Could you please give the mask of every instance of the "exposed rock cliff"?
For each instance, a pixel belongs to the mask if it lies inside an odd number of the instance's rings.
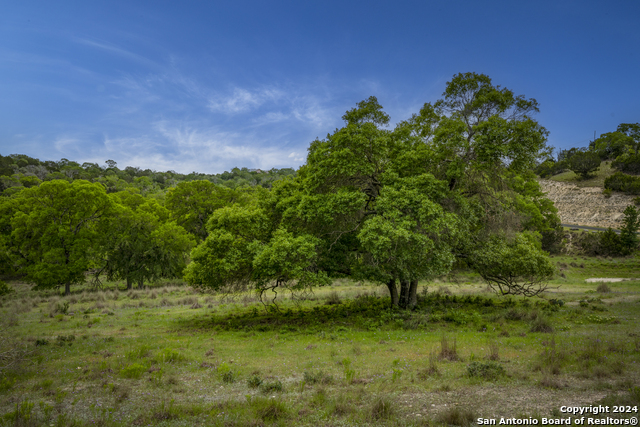
[[[608,198],[603,195],[601,187],[589,187],[581,188],[573,184],[540,179],[541,190],[546,193],[548,198],[553,201],[559,212],[562,224],[570,224],[618,229],[622,226],[623,212],[628,205],[633,204],[633,196],[614,194]]]

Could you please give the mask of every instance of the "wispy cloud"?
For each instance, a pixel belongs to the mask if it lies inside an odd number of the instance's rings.
[[[232,113],[240,113],[252,110],[268,102],[273,102],[283,98],[284,94],[282,91],[271,88],[262,88],[254,91],[236,87],[230,95],[218,95],[209,99],[209,109],[215,112]]]
[[[156,67],[159,65],[151,60],[141,55],[137,54],[118,46],[109,43],[99,42],[92,40],[81,38],[77,38],[73,40],[81,44],[102,50],[139,63],[148,66]]]

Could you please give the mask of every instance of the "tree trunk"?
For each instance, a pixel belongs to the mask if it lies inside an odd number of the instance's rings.
[[[66,282],[65,285],[65,294],[66,296],[70,295],[70,282]]]
[[[132,283],[130,278],[128,277],[127,276],[126,281],[127,290],[131,290],[132,288]]]
[[[412,280],[410,283],[409,291],[408,304],[408,308],[412,309],[416,306],[417,302],[417,296],[418,280]]]
[[[398,293],[396,285],[396,281],[395,279],[391,279],[387,284],[387,286],[390,292],[391,300],[391,306],[393,307],[397,307],[398,305]]]
[[[138,289],[141,290],[143,289],[143,280],[145,279],[139,279],[138,284]]]
[[[405,280],[400,281],[401,287],[399,302],[399,306],[404,309],[407,308],[409,300],[409,293],[410,283]]]

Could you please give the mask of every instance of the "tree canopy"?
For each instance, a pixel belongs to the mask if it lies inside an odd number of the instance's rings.
[[[485,272],[486,280],[494,280],[497,272],[509,276],[509,293],[526,293],[533,276],[537,282],[548,279],[553,270],[544,253],[525,236],[537,236],[560,225],[554,208],[545,202],[530,170],[545,152],[547,131],[530,116],[538,111],[538,103],[493,84],[488,76],[474,73],[456,74],[448,84],[441,100],[433,104],[425,104],[417,114],[389,129],[389,118],[374,96],[360,102],[343,116],[345,125],[322,139],[311,142],[306,163],[295,178],[275,185],[269,196],[256,201],[251,207],[226,207],[213,212],[207,224],[208,236],[193,252],[186,279],[196,286],[217,288],[237,284],[274,288],[284,283],[323,283],[325,277],[347,276],[387,284],[393,305],[410,308],[415,304],[417,283],[449,272],[457,259]],[[498,250],[495,259],[482,261],[477,253],[488,244],[495,244],[498,235],[506,235],[510,244]],[[534,256],[524,274],[511,276],[514,253]]]
[[[84,282],[85,272],[90,266],[91,255],[95,251],[101,232],[101,227],[114,210],[114,203],[107,195],[103,186],[80,180],[71,183],[59,180],[42,183],[36,187],[26,189],[18,193],[13,205],[15,211],[11,220],[12,255],[16,264],[28,278],[40,287],[56,287],[64,283],[66,293],[69,294],[71,284]]]

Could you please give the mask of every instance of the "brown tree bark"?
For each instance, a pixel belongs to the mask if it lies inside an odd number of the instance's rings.
[[[70,295],[70,282],[66,282],[65,285],[65,295]]]
[[[409,296],[410,284],[408,281],[404,280],[400,282],[401,284],[400,296],[399,301],[399,307],[404,308],[402,309],[407,308],[409,300]]]
[[[390,292],[391,300],[391,306],[393,307],[397,307],[398,305],[399,298],[398,297],[398,291],[396,285],[396,281],[395,279],[391,279],[387,284],[387,286]]]
[[[126,281],[127,290],[131,290],[132,288],[132,283],[130,278],[128,277],[127,276]]]
[[[408,302],[407,307],[407,308],[412,309],[416,306],[417,302],[417,296],[418,280],[413,280],[410,282]]]

